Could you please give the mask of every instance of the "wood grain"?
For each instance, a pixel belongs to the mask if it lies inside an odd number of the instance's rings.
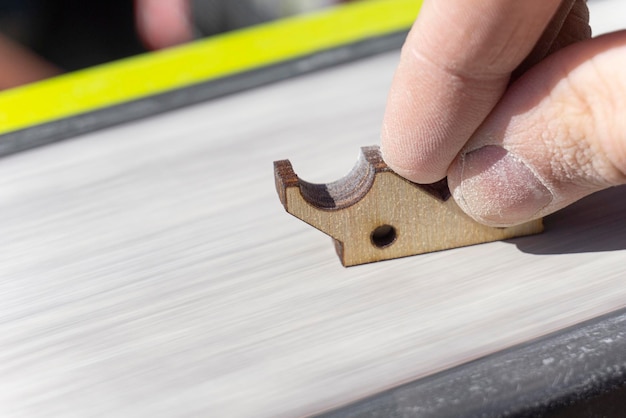
[[[348,175],[334,182],[325,184],[315,184],[304,181],[297,176],[289,160],[274,161],[274,175],[278,196],[286,211],[332,237],[341,263],[346,267],[472,245],[539,233],[543,231],[542,219],[507,228],[493,228],[478,223],[465,214],[452,199],[445,180],[430,185],[421,185],[410,182],[396,174],[386,165],[377,146],[361,147],[361,154],[357,163]]]
[[[398,55],[387,55],[241,94],[141,122],[130,124],[3,159],[0,172],[0,416],[15,417],[177,417],[200,416],[243,417],[291,417],[321,411],[626,306],[626,280],[623,267],[626,254],[626,195],[623,188],[608,190],[548,218],[545,234],[345,269],[338,264],[326,238],[283,212],[275,194],[270,162],[289,156],[303,177],[321,184],[343,176],[354,163],[355,152],[361,144],[376,143],[386,94]]]

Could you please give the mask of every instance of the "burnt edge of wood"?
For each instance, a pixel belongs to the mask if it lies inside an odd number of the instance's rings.
[[[286,196],[286,189],[290,187],[299,187],[299,180],[293,169],[291,162],[288,160],[280,160],[274,162],[274,170],[275,186],[281,202],[285,209],[288,210],[288,204]]]
[[[432,195],[438,199],[445,202],[451,197],[451,193],[447,181],[447,177],[437,182],[430,184],[418,184],[414,183],[420,188]]]
[[[333,238],[332,240],[333,240],[335,251],[340,260],[342,265],[345,267],[344,250],[343,242]]]
[[[300,192],[305,201],[317,208],[323,210],[340,210],[351,206],[359,202],[371,189],[377,173],[388,172],[394,173],[384,161],[378,146],[361,147],[361,153],[355,166],[346,176],[334,182],[323,184],[310,183],[298,178],[289,160],[274,161],[274,172],[276,188],[281,202],[287,211],[288,205],[285,191],[289,187],[299,187]],[[419,184],[406,181],[441,201],[445,201],[451,197],[446,178],[433,184]]]

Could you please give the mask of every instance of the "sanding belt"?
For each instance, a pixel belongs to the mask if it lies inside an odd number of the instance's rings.
[[[415,18],[421,2],[414,0],[369,0],[269,23],[199,41],[180,47],[140,56],[76,72],[0,93],[0,156],[5,156],[99,129],[148,116],[398,48]],[[333,417],[475,416],[620,416],[626,408],[626,311],[620,311],[540,339],[390,390],[327,414]],[[469,386],[494,388],[496,395],[490,397],[470,390]],[[593,357],[575,354],[591,348],[594,353]],[[554,358],[548,366],[537,359]],[[205,30],[211,31],[211,22],[207,20]]]

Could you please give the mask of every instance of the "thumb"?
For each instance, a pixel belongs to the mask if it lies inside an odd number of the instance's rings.
[[[605,188],[626,183],[626,50],[626,30],[586,41],[566,48],[550,56],[535,66],[512,85],[492,112],[476,132],[449,168],[448,179],[453,196],[462,209],[479,222],[495,226],[513,225],[544,216],[566,206],[587,195]]]

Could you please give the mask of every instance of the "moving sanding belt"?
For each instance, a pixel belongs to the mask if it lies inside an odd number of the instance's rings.
[[[421,0],[373,0],[346,4],[305,15],[297,16],[236,31],[198,41],[179,47],[143,55],[75,72],[0,93],[0,157],[51,143],[70,137],[200,102],[397,48],[401,45],[421,5]]]

